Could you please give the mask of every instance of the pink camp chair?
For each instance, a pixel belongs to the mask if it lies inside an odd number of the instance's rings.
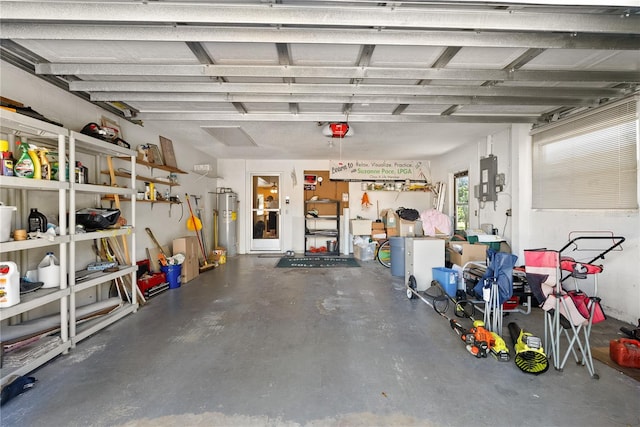
[[[576,362],[586,365],[591,377],[598,378],[594,371],[589,342],[590,324],[588,319],[582,316],[569,294],[561,286],[561,263],[559,251],[542,249],[544,250],[524,250],[525,270],[529,281],[530,276],[537,275],[541,293],[544,297],[544,301],[539,301],[545,313],[545,346],[553,360],[553,364],[556,370],[563,370],[570,353],[574,355]],[[567,341],[566,349],[563,356],[561,345],[561,339],[564,335]],[[576,351],[576,345],[582,356],[581,361]],[[537,282],[532,278],[531,283]]]
[[[573,238],[559,251],[547,250],[525,250],[525,269],[529,285],[537,288],[534,293],[545,313],[545,344],[557,370],[563,370],[570,354],[574,355],[575,362],[586,366],[592,378],[600,378],[595,372],[589,341],[592,325],[606,319],[597,295],[598,287],[598,274],[603,271],[602,265],[593,264],[597,260],[603,260],[605,255],[614,250],[622,250],[621,244],[625,241],[625,237],[615,236],[609,232],[593,232],[598,235],[586,235]],[[561,253],[569,251],[599,252],[596,256],[586,262],[579,262]],[[580,290],[579,280],[593,277],[594,287],[593,294],[589,296]],[[586,247],[585,242],[593,245],[601,242],[608,247],[598,249]],[[573,277],[574,289],[566,291],[567,286],[562,284]],[[561,336],[567,339],[566,351],[562,355],[561,348]]]

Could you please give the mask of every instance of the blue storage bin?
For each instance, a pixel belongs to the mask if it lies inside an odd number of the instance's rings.
[[[455,297],[457,289],[458,279],[458,272],[455,270],[443,267],[434,267],[432,270],[433,281],[434,280],[438,281],[442,286],[447,294],[451,297]]]

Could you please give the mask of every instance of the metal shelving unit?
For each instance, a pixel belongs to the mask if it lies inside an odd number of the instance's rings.
[[[70,304],[69,333],[72,347],[85,338],[108,326],[126,315],[137,311],[138,305],[137,296],[135,289],[136,279],[135,275],[137,268],[135,262],[131,257],[135,252],[135,238],[136,178],[136,152],[77,132],[71,131],[69,135],[69,158],[70,164],[75,164],[76,154],[80,153],[96,157],[101,160],[110,157],[128,160],[131,173],[129,177],[129,185],[125,187],[116,187],[104,185],[70,183],[70,206],[73,213],[77,208],[77,197],[80,193],[94,194],[100,197],[106,194],[122,196],[130,201],[128,215],[129,223],[127,228],[118,230],[106,230],[88,233],[75,233],[76,228],[75,215],[70,216],[69,227],[72,232],[69,247],[69,264],[75,268],[76,262],[76,254],[91,241],[105,237],[113,237],[120,236],[128,247],[127,258],[119,267],[118,272],[106,273],[88,280],[79,280],[77,273],[70,276]],[[109,283],[128,275],[131,285],[131,301],[122,300],[114,311],[88,322],[80,321],[77,315],[77,294],[82,291]]]
[[[339,255],[340,251],[340,201],[327,199],[305,201],[305,256]],[[328,247],[326,251],[318,251],[311,248],[327,247],[327,241],[335,241],[335,249],[331,252]],[[315,208],[319,211],[317,218],[308,214],[309,210]],[[332,209],[335,205],[335,211]]]
[[[24,375],[61,354],[67,352],[70,347],[68,328],[68,318],[69,314],[68,297],[70,293],[67,281],[67,250],[70,239],[66,232],[67,195],[69,188],[69,183],[65,181],[65,174],[61,174],[61,181],[36,180],[16,177],[0,176],[0,186],[7,196],[10,191],[18,203],[19,215],[26,217],[26,192],[35,191],[58,192],[58,210],[60,233],[56,238],[6,242],[0,243],[0,258],[11,256],[24,259],[26,251],[41,248],[58,248],[60,264],[60,287],[53,289],[41,289],[29,294],[22,295],[20,303],[11,307],[0,309],[0,321],[7,325],[3,332],[5,333],[12,327],[8,324],[19,324],[24,316],[30,311],[58,301],[59,336],[42,338],[29,345],[27,354],[19,360],[6,364],[4,353],[1,371],[1,383],[5,384],[14,375]],[[64,152],[66,140],[69,134],[68,130],[51,124],[9,111],[2,111],[0,118],[0,133],[6,135],[13,146],[17,140]],[[64,159],[60,159],[60,169],[65,170]]]
[[[26,217],[27,194],[34,192],[57,192],[60,235],[55,237],[0,243],[0,255],[2,259],[17,257],[22,276],[27,266],[28,253],[33,250],[57,248],[60,265],[60,288],[42,289],[21,296],[20,304],[0,309],[0,319],[3,323],[3,333],[14,326],[19,327],[28,319],[29,312],[49,304],[59,302],[59,308],[51,317],[57,317],[53,327],[20,349],[2,355],[1,382],[4,386],[14,375],[25,375],[59,355],[65,353],[83,339],[97,332],[121,318],[137,310],[138,304],[136,292],[131,292],[131,301],[108,300],[97,304],[99,313],[93,314],[93,304],[83,307],[76,307],[76,293],[101,285],[128,275],[134,287],[137,267],[133,258],[120,267],[118,271],[83,280],[76,280],[76,274],[67,274],[75,270],[77,253],[93,240],[105,237],[118,237],[127,239],[129,254],[135,254],[135,178],[136,152],[20,114],[3,110],[0,116],[0,133],[6,136],[13,145],[19,137],[23,141],[48,148],[59,153],[59,170],[65,172],[67,165],[75,165],[77,153],[94,157],[99,162],[106,156],[129,159],[131,167],[131,184],[128,188],[68,182],[65,173],[59,173],[59,180],[38,180],[14,177],[0,176],[0,186],[3,196],[15,198],[20,218]],[[104,194],[117,194],[131,199],[128,212],[129,224],[126,228],[75,234],[75,215],[69,215],[67,225],[67,212],[75,212],[77,208],[76,197],[80,193],[95,194],[98,200]],[[87,311],[91,313],[80,320],[76,316]],[[113,309],[103,307],[115,304]],[[69,158],[67,163],[64,153]]]

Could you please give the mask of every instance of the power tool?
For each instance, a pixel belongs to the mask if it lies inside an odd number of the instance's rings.
[[[467,350],[477,358],[486,358],[490,347],[491,333],[482,326],[475,326],[468,330],[464,329],[456,320],[450,319],[450,327],[456,332],[467,345],[466,346]]]
[[[508,362],[510,359],[509,351],[504,340],[496,332],[491,332],[493,340],[493,344],[490,349],[492,355],[499,361],[504,362]]]
[[[547,357],[544,352],[540,338],[534,336],[530,333],[523,331],[515,322],[510,322],[508,327],[513,343],[515,351],[515,362],[518,368],[524,372],[536,375],[542,374],[548,370],[549,364]]]

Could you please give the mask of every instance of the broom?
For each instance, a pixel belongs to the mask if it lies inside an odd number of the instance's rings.
[[[208,270],[213,268],[216,266],[213,264],[209,264],[207,260],[206,252],[200,237],[199,231],[202,227],[202,224],[199,219],[195,217],[192,208],[189,197],[189,195],[185,193],[185,196],[191,216],[187,222],[187,227],[194,230],[203,256],[203,265],[199,267],[200,272]]]

